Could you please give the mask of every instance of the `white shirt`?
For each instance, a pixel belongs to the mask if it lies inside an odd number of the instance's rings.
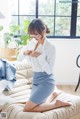
[[[36,51],[40,52],[42,54],[40,55],[36,58],[37,57],[26,56],[26,57],[28,60],[32,65],[33,71],[36,72],[46,72],[48,74],[52,74],[53,72],[53,68],[55,60],[55,47],[49,42],[48,42],[47,38],[46,38],[42,46],[41,44],[37,47]],[[28,45],[23,49],[22,53],[27,50],[34,50],[35,47],[37,42],[34,38],[33,40],[30,41],[29,45]]]

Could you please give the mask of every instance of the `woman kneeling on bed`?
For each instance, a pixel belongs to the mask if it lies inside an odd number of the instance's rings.
[[[55,47],[48,41],[46,37],[46,33],[49,33],[49,29],[47,27],[41,19],[34,19],[30,24],[28,30],[29,35],[33,38],[30,42],[34,42],[35,46],[33,50],[27,49],[24,51],[24,55],[29,59],[32,65],[33,71],[33,75],[32,88],[31,95],[29,99],[26,103],[24,108],[24,112],[42,112],[46,111],[60,107],[66,106],[70,106],[71,104],[70,102],[66,102],[58,100],[57,100],[54,102],[52,102],[52,99],[53,99],[62,92],[58,90],[57,91],[57,92],[54,91],[55,85],[55,81],[53,73],[53,68],[55,60]],[[51,97],[51,99],[48,100],[49,97]],[[36,41],[36,44],[35,42],[33,41]]]

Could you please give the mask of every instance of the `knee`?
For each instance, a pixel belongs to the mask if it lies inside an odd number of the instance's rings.
[[[25,106],[23,110],[25,112],[32,112],[32,110],[34,107],[26,105]]]
[[[31,109],[24,107],[23,111],[26,112],[31,112],[32,109]]]
[[[30,101],[28,101],[25,105],[23,111],[26,112],[32,112],[34,110],[32,109],[38,105]]]

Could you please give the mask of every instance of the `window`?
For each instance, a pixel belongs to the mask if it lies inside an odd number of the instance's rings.
[[[50,33],[48,37],[66,37],[71,38],[80,37],[80,23],[79,25],[80,21],[80,1],[78,0],[13,0],[12,3],[12,21],[19,25],[23,23],[22,22],[26,19],[29,19],[30,21],[35,18],[42,18],[45,23],[49,28],[51,32]]]
[[[79,36],[80,36],[80,1],[78,1],[77,14],[77,26],[75,27],[77,27],[76,31],[76,35]]]

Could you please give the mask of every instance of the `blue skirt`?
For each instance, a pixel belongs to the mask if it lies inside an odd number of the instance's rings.
[[[33,75],[32,89],[30,99],[29,100],[37,104],[40,104],[45,102],[49,96],[53,91],[55,86],[55,82],[54,78],[52,74],[49,75],[45,72],[34,72]]]

